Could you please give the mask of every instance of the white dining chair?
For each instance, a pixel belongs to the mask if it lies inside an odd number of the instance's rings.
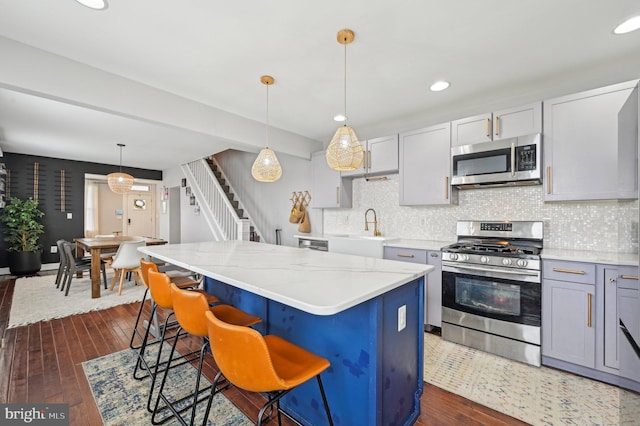
[[[140,267],[140,260],[141,254],[137,249],[146,245],[145,240],[140,240],[138,241],[130,241],[122,242],[112,259],[106,262],[115,270],[115,275],[111,284],[110,290],[113,291],[117,280],[119,279],[118,295],[121,295],[125,276],[128,272],[132,272],[136,285],[140,285],[141,272]]]

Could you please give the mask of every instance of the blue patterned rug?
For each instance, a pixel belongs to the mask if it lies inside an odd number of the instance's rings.
[[[137,358],[137,351],[128,349],[85,362],[82,365],[90,386],[104,425],[151,425],[151,414],[146,409],[147,396],[150,384],[150,378],[139,380],[133,379],[133,371]],[[239,425],[254,425],[251,421],[222,394],[218,394],[214,398],[213,403],[207,424],[224,426]],[[167,386],[171,400],[177,400],[191,393],[195,387],[196,369],[189,363],[171,369],[167,379]],[[198,404],[195,424],[201,425],[206,405],[206,400]],[[208,386],[210,382],[203,377],[200,384],[201,388]],[[183,415],[188,422],[191,413],[189,409]],[[174,419],[164,424],[175,425],[179,423]],[[168,354],[168,348],[162,352]],[[152,352],[146,356],[153,357]]]

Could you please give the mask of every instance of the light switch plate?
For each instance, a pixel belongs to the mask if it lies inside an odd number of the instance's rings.
[[[398,331],[402,331],[406,326],[406,305],[402,305],[402,306],[398,308]]]
[[[69,220],[73,218],[71,217],[73,217],[71,212],[67,213],[67,219]]]

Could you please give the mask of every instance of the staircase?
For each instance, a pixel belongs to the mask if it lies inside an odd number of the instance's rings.
[[[193,161],[181,166],[188,183],[200,207],[200,211],[203,215],[216,240],[242,240],[261,241],[261,234],[252,224],[251,218],[245,212],[239,200],[235,200],[233,189],[227,182],[226,178],[213,158]]]
[[[228,184],[226,178],[212,156],[206,159],[206,160],[216,179],[220,185],[228,200],[239,218],[251,220],[244,215],[244,209],[240,207],[239,201],[235,199],[235,195]],[[256,231],[254,225],[250,224],[249,233],[249,240],[260,242],[260,235]]]

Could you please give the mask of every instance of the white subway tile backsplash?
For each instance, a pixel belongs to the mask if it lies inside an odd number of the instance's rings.
[[[550,248],[583,250],[616,251],[631,253],[638,253],[638,201],[595,201],[543,203],[543,185],[523,187],[495,188],[458,191],[458,205],[448,206],[421,206],[413,207],[399,206],[399,175],[390,175],[388,180],[372,181],[368,182],[361,178],[353,180],[353,209],[326,209],[324,213],[324,233],[364,233],[364,212],[369,208],[375,208],[382,235],[404,238],[455,242],[455,229],[457,220],[543,220],[545,225],[544,246]]]

